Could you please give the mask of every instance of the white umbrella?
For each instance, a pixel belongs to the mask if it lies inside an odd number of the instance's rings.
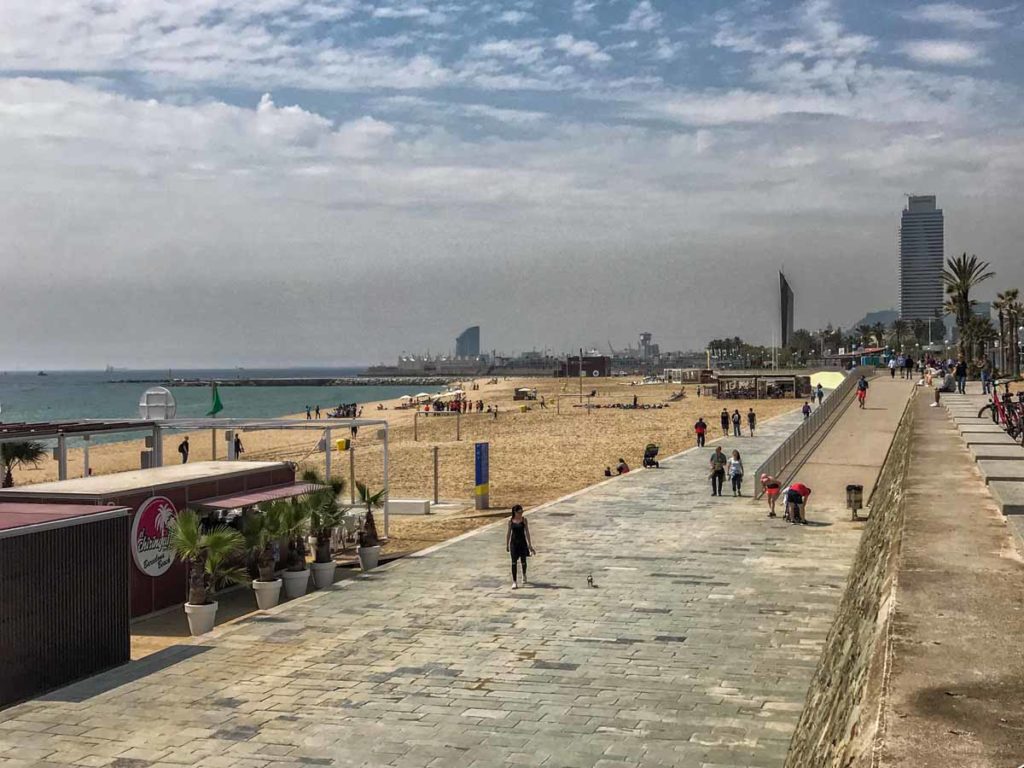
[[[412,396],[408,395],[404,395],[399,398],[399,399],[404,401],[407,400],[412,400],[413,398]]]
[[[460,395],[464,394],[464,390],[460,389],[456,389],[449,392],[446,394],[455,395]]]
[[[425,398],[429,399],[433,396],[432,395],[428,393],[418,393],[420,394],[416,395],[416,399],[421,399]]]

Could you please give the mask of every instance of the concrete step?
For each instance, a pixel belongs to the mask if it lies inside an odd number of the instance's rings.
[[[1001,426],[989,422],[983,423],[964,425],[957,425],[957,429],[961,435],[970,434],[993,434],[1006,433]]]
[[[1024,482],[1002,481],[992,481],[988,486],[993,498],[1000,507],[1003,515],[1024,515]]]
[[[1011,481],[1024,482],[1024,464],[1019,461],[998,460],[980,460],[976,463],[987,483],[999,481]]]
[[[968,433],[960,436],[968,448],[979,445],[1005,445],[1009,446],[1018,445],[1009,435],[1004,432],[998,433]]]
[[[976,461],[987,460],[1024,460],[1024,448],[1019,445],[1007,445],[1001,444],[997,445],[986,444],[969,446],[969,450]]]

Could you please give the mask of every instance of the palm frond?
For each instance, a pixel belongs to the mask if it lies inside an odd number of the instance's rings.
[[[193,510],[187,509],[179,513],[169,524],[169,532],[170,544],[180,558],[187,561],[194,561],[199,555],[204,546],[203,535],[198,515]]]

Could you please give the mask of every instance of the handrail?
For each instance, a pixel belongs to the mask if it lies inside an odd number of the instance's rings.
[[[797,427],[759,467],[754,477],[756,484],[763,473],[776,478],[816,433],[838,409],[848,404],[848,397],[855,387],[861,375],[869,378],[874,375],[875,369],[869,366],[860,366],[849,373],[840,385],[827,396],[819,407]],[[754,493],[759,496],[761,491]]]

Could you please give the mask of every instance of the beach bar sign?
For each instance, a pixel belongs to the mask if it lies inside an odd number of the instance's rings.
[[[131,545],[133,558],[136,566],[142,573],[152,577],[158,577],[167,572],[174,560],[174,552],[170,540],[170,525],[176,515],[175,504],[165,497],[157,496],[148,499],[140,506],[134,518],[131,533]]]
[[[485,442],[475,443],[475,509],[489,509],[489,444]]]

